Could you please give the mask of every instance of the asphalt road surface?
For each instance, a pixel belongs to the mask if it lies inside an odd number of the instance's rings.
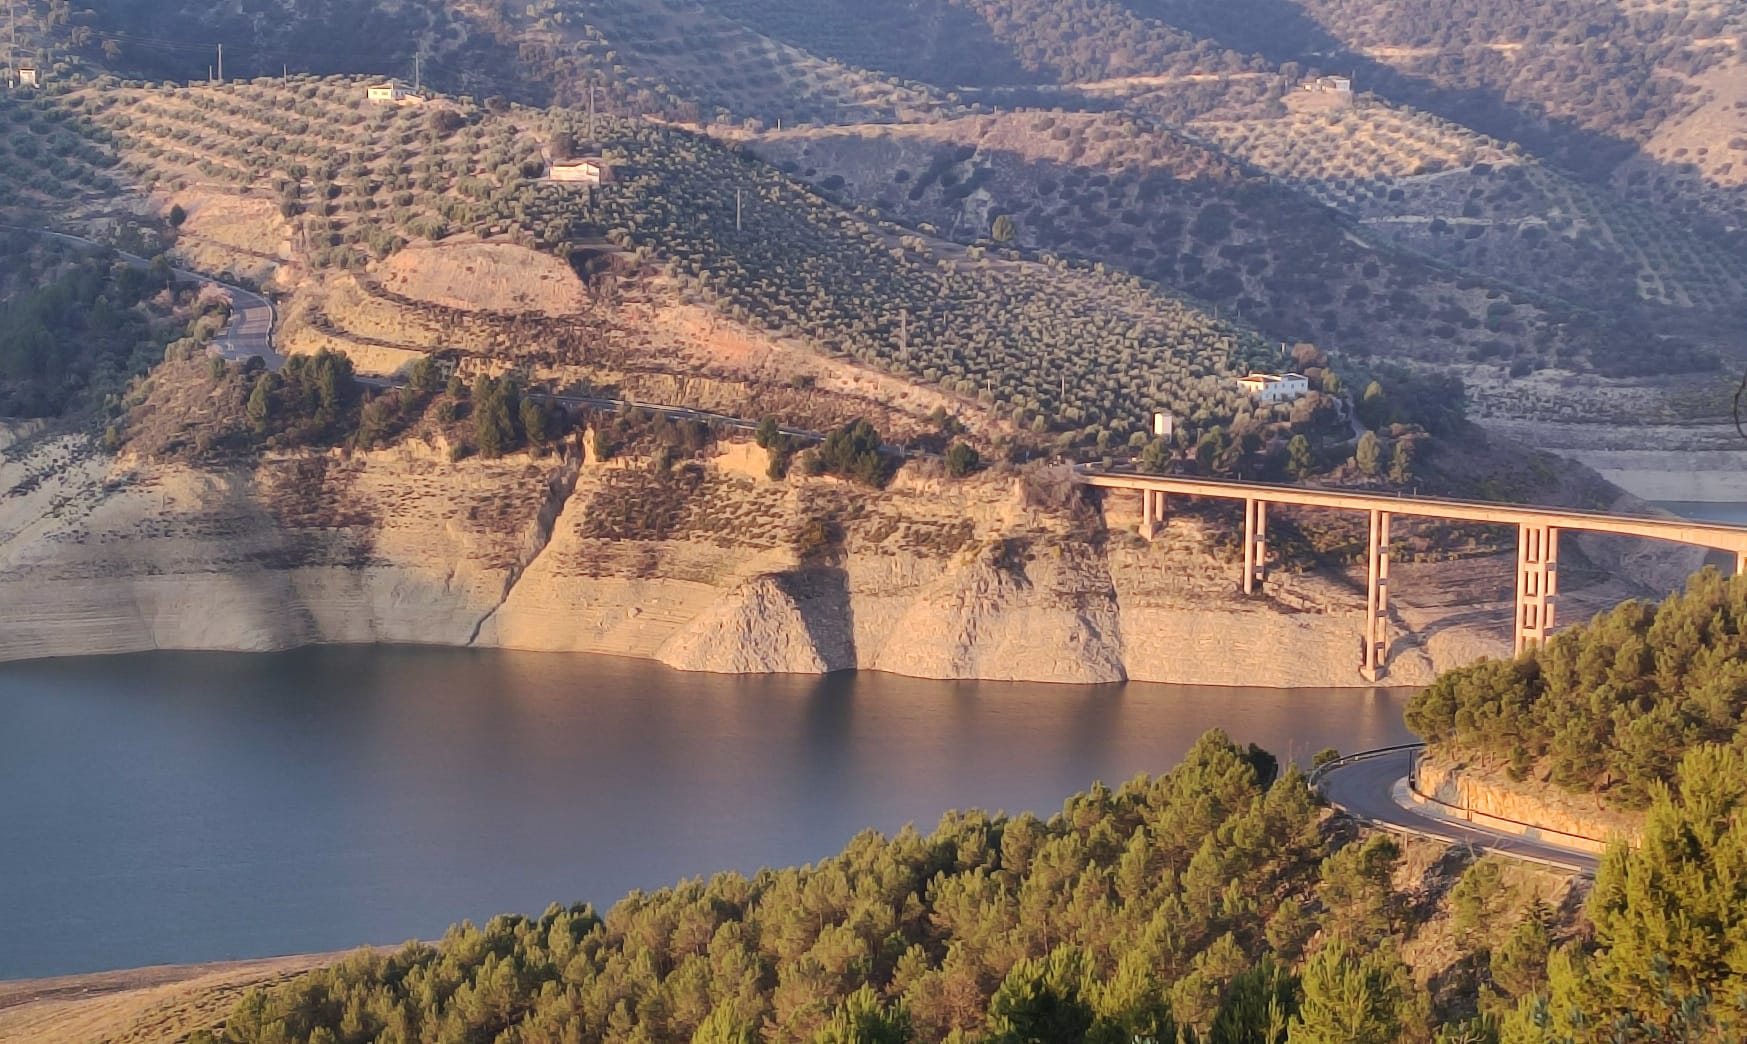
[[[211,341],[211,347],[226,359],[240,361],[255,357],[262,358],[269,369],[279,370],[286,359],[274,350],[272,337],[276,318],[273,306],[267,298],[237,285],[229,284],[189,270],[171,268],[176,281],[214,286],[224,291],[232,302],[232,315],[226,329]],[[24,229],[19,226],[0,226],[35,232],[45,237],[81,246],[105,250],[107,245],[84,237],[42,229]],[[118,250],[116,254],[132,266],[149,267],[149,259]]]
[[[1327,800],[1363,820],[1437,838],[1455,844],[1468,844],[1504,855],[1563,865],[1592,875],[1600,860],[1596,855],[1550,845],[1468,824],[1431,816],[1397,804],[1392,795],[1395,784],[1408,776],[1412,751],[1400,751],[1343,765],[1326,772],[1319,786]]]
[[[220,287],[229,294],[232,304],[231,319],[225,330],[212,340],[211,347],[228,360],[246,360],[253,357],[261,357],[269,369],[278,370],[284,365],[285,357],[275,351],[272,340],[275,318],[273,306],[266,298],[240,287],[205,279],[201,281]]]

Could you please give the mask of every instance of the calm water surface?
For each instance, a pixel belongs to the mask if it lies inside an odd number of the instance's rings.
[[[1743,525],[1747,525],[1747,503],[1731,502],[1690,502],[1668,501],[1657,505],[1683,517],[1698,520]]]
[[[606,906],[631,888],[659,888],[683,877],[818,860],[864,828],[930,827],[944,811],[965,806],[1048,813],[1087,784],[1169,769],[1201,732],[1214,726],[1302,762],[1325,745],[1351,750],[1406,740],[1400,692],[926,682],[874,674],[759,679],[685,674],[635,660],[456,649],[355,647],[256,655],[166,653],[0,665],[0,979],[315,950],[438,935],[452,921],[584,899]]]

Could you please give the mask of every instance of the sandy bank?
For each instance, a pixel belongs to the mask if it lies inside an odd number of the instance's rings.
[[[221,1020],[242,993],[252,986],[275,983],[346,955],[338,952],[226,962],[157,966],[92,974],[0,982],[0,1040],[53,1044],[89,1044],[94,1041],[124,1039],[133,1044],[170,1044],[182,1041],[196,1029],[209,1028]]]

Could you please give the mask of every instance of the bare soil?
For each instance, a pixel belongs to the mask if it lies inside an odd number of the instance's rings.
[[[552,318],[582,312],[588,305],[587,292],[573,270],[559,258],[509,243],[462,243],[402,249],[384,262],[380,271],[383,284],[396,293],[450,308],[511,314],[538,313]]]

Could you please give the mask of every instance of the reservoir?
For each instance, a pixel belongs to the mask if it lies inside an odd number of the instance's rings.
[[[1349,751],[1406,741],[1402,691],[1224,689],[1133,684],[1097,687],[918,680],[864,672],[814,677],[688,675],[646,661],[491,650],[358,646],[263,654],[167,653],[0,664],[0,978],[47,976],[149,964],[216,960],[435,938],[451,922],[587,899],[603,909],[632,888],[655,889],[685,877],[803,863],[832,854],[861,829],[931,828],[945,810],[971,807],[1052,814],[1076,790],[1168,769],[1210,727],[1302,763],[1324,746]]]

